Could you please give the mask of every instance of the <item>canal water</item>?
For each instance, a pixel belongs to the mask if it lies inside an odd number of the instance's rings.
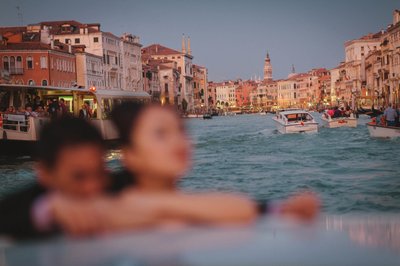
[[[279,200],[299,191],[314,191],[322,200],[324,212],[330,214],[359,213],[398,213],[400,209],[400,139],[394,140],[370,139],[365,123],[369,120],[365,117],[361,117],[357,128],[341,128],[335,129],[321,128],[318,134],[305,134],[283,135],[276,132],[271,115],[254,114],[223,117],[215,117],[211,120],[189,119],[185,121],[195,147],[194,162],[193,168],[179,184],[184,191],[202,191],[207,190],[245,193],[257,199]],[[0,158],[0,198],[9,192],[31,183],[34,177],[32,170],[33,163],[28,156],[4,157]],[[119,151],[110,150],[107,156],[111,169],[118,168]],[[314,116],[319,120],[319,114],[315,113]]]

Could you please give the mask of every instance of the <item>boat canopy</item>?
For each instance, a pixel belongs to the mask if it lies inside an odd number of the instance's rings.
[[[110,90],[101,89],[97,89],[93,91],[89,89],[84,88],[72,87],[61,87],[47,86],[43,86],[12,84],[0,84],[0,89],[3,88],[27,89],[50,90],[62,92],[77,92],[93,94],[97,96],[106,97],[117,97],[121,98],[127,97],[150,98],[150,94],[144,91],[128,91],[109,89]]]

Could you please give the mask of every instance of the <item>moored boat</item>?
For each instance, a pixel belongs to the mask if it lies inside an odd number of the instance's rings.
[[[283,134],[292,133],[314,133],[318,132],[318,124],[310,113],[306,111],[298,109],[294,109],[292,110],[288,110],[280,111],[272,118],[275,122],[278,131]]]
[[[208,113],[207,113],[203,115],[203,119],[212,119],[212,115]]]
[[[48,102],[64,99],[66,108],[68,115],[79,116],[81,110],[81,106],[85,104],[90,108],[91,114],[88,120],[98,128],[105,140],[114,140],[118,138],[118,134],[111,121],[110,114],[113,108],[120,103],[124,101],[150,101],[150,95],[145,92],[132,92],[116,90],[98,90],[94,87],[89,89],[71,88],[64,88],[48,86],[30,86],[22,85],[0,84],[0,102],[6,106],[0,106],[0,111],[8,106],[23,107],[33,103],[27,100],[36,97],[40,97],[40,106],[46,106]],[[38,140],[40,131],[42,127],[50,118],[49,114],[42,116],[38,115],[33,116],[19,113],[9,113],[5,112],[0,114],[1,118],[0,131],[0,145],[4,142],[34,142]]]
[[[321,118],[325,127],[329,128],[348,127],[357,127],[357,120],[352,113],[350,116],[351,117],[338,117],[334,118],[330,116],[326,111],[322,116]]]
[[[393,127],[384,125],[380,125],[376,124],[377,123],[373,121],[366,124],[369,132],[370,136],[374,138],[396,138],[400,137],[400,127]]]

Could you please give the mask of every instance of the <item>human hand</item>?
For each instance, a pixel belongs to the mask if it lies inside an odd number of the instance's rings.
[[[319,212],[320,208],[320,202],[318,198],[315,194],[311,193],[302,193],[291,197],[284,201],[281,205],[280,213],[285,216],[305,221],[309,221],[315,218]]]
[[[54,222],[66,233],[73,236],[85,236],[100,232],[104,230],[104,226],[99,216],[97,211],[99,203],[94,201],[72,199],[61,195],[56,194],[51,197],[51,211],[53,218]]]

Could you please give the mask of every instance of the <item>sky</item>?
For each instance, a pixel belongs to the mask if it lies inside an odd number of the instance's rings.
[[[0,26],[14,26],[52,20],[75,20],[85,23],[101,23],[102,30],[112,32],[117,35],[127,32],[139,36],[144,46],[156,43],[175,49],[181,49],[182,34],[190,36],[194,63],[208,68],[209,80],[218,81],[240,78],[247,79],[262,76],[265,54],[269,52],[271,59],[274,79],[287,78],[293,63],[298,73],[318,67],[333,68],[344,60],[344,42],[372,32],[377,32],[387,27],[392,21],[392,13],[394,9],[400,9],[400,0],[278,0],[213,0],[111,0],[0,0]],[[18,15],[17,5],[22,16]]]

